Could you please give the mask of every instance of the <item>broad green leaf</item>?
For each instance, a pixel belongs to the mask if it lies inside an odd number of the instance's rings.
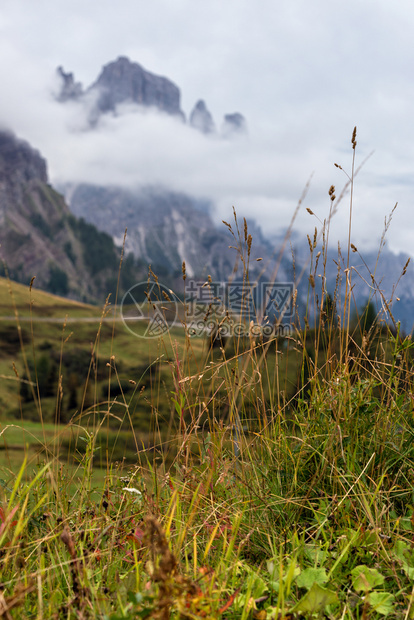
[[[393,551],[397,558],[407,563],[407,559],[408,559],[406,555],[409,551],[408,544],[401,540],[397,540],[395,543]]]
[[[401,568],[402,568],[409,579],[414,579],[414,572],[413,559],[410,555],[410,550],[408,546],[405,542],[401,540],[397,540],[392,551],[401,564]]]
[[[378,543],[378,531],[374,530],[372,530],[361,533],[361,539],[359,544],[362,546],[362,545],[366,546],[375,545]]]
[[[255,599],[260,597],[268,591],[268,586],[266,582],[261,578],[257,575],[256,574],[254,581],[254,585],[252,591],[252,595]]]
[[[385,592],[371,592],[368,596],[368,600],[369,604],[373,607],[373,610],[380,614],[385,615],[392,613],[393,609],[394,597],[393,595]]]
[[[328,579],[326,572],[324,568],[307,568],[302,572],[296,580],[296,582],[299,587],[304,587],[309,591],[315,582],[320,585],[324,585]]]
[[[278,594],[279,592],[280,586],[280,582],[278,581],[270,581],[269,583],[269,587],[274,593]]]
[[[401,561],[401,567],[409,579],[414,579],[414,567],[409,566],[406,562]]]
[[[305,595],[294,607],[291,611],[293,612],[306,613],[317,613],[325,610],[326,606],[336,604],[338,600],[336,593],[322,587],[316,583],[314,583],[310,590]]]
[[[384,578],[376,569],[370,568],[365,565],[359,565],[351,571],[353,587],[357,592],[362,591],[368,592],[378,586],[384,584]]]
[[[304,553],[305,557],[313,563],[320,565],[324,563],[328,555],[327,550],[322,548],[318,545],[307,544],[305,546]]]
[[[278,593],[280,586],[279,574],[280,566],[270,559],[267,563],[267,568],[271,576],[268,585],[274,592]],[[283,574],[281,582],[289,588],[291,584],[300,573],[301,571],[299,565],[298,567],[293,559],[287,571]]]
[[[412,547],[402,540],[397,540],[394,546],[393,551],[397,558],[406,563],[409,567],[414,567],[414,554],[412,550]]]
[[[139,592],[133,592],[129,591],[128,594],[128,600],[135,605],[136,604],[140,604],[142,603],[144,599],[142,594]]]
[[[270,574],[270,575],[274,575],[276,570],[277,570],[277,566],[276,566],[274,561],[272,560],[268,560],[266,563],[267,569]]]
[[[413,525],[412,527],[411,519],[407,517],[401,517],[399,520],[399,526],[402,530],[411,531],[413,530]]]

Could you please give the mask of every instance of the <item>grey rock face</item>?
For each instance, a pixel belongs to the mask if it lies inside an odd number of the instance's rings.
[[[0,257],[6,262],[11,278],[28,284],[32,276],[36,275],[36,286],[75,298],[89,300],[104,299],[109,291],[107,284],[117,271],[119,255],[110,236],[98,232],[94,227],[76,219],[71,215],[62,195],[58,194],[48,183],[46,163],[39,153],[27,143],[15,137],[12,133],[0,131]],[[102,261],[103,250],[106,256]]]
[[[135,103],[144,106],[152,106],[172,115],[184,116],[180,108],[180,90],[174,83],[164,77],[160,77],[146,71],[137,63],[131,62],[127,57],[119,57],[116,61],[105,65],[96,82],[88,88],[87,93],[97,93],[96,107],[99,112],[103,113],[116,110],[117,105],[127,102]]]
[[[0,221],[4,219],[5,214],[9,208],[18,203],[22,200],[25,185],[34,180],[38,180],[44,183],[47,183],[47,168],[45,159],[25,141],[17,139],[11,132],[0,132]]]
[[[75,82],[73,73],[66,73],[61,66],[57,68],[57,73],[61,81],[61,87],[60,91],[57,96],[57,101],[64,102],[70,100],[75,100],[82,96],[83,92],[82,84],[79,82]]]
[[[205,134],[214,133],[216,128],[211,114],[208,110],[204,101],[205,100],[199,100],[196,104],[191,113],[189,121],[191,126]]]
[[[121,246],[125,228],[128,229],[125,250],[148,265],[150,263],[156,274],[173,283],[176,276],[182,284],[181,264],[185,261],[188,278],[205,279],[209,275],[216,281],[227,281],[229,277],[242,279],[242,269],[235,250],[228,247],[234,244],[234,239],[223,224],[216,226],[209,211],[211,205],[198,201],[180,193],[149,187],[133,192],[117,187],[104,187],[83,184],[65,188],[66,195],[70,196],[69,207],[74,214],[94,223],[98,229],[111,235],[117,244]],[[272,257],[274,247],[264,237],[260,229],[252,222],[248,222],[249,230],[254,237],[249,272],[252,282],[257,278],[265,278],[274,272],[273,264],[265,267],[264,262],[256,262],[255,257]],[[291,257],[287,256],[279,267],[278,277],[285,281],[291,281]],[[263,267],[268,275],[264,276]]]
[[[224,117],[224,121],[222,129],[222,133],[224,137],[230,137],[237,134],[247,134],[247,124],[245,118],[242,114],[238,113],[234,113],[232,114],[226,114]]]
[[[351,313],[355,313],[355,303],[359,313],[368,300],[372,301],[380,319],[392,325],[389,309],[396,321],[401,321],[401,330],[406,333],[411,333],[414,328],[414,276],[413,261],[407,266],[408,255],[403,253],[396,255],[385,245],[378,256],[378,250],[364,249],[359,248],[362,254],[352,252],[349,257],[352,276],[352,292]],[[319,261],[317,269],[313,272],[315,283],[315,290],[320,300],[322,295],[321,285],[324,281],[325,289],[336,301],[338,310],[343,312],[345,300],[346,282],[347,249],[345,245],[340,252],[333,243],[333,248],[328,248],[325,267],[323,259]],[[296,265],[309,266],[309,248],[304,235],[293,233],[292,242]],[[298,299],[302,299],[303,308],[306,306],[307,288],[309,284],[308,278],[303,278],[299,288]],[[312,305],[310,303],[309,321],[313,320]],[[275,245],[280,245],[281,237],[274,238]],[[315,247],[315,253],[322,249],[322,244]],[[404,277],[400,277],[405,265],[406,271]],[[375,284],[371,278],[371,274],[375,274]],[[295,273],[300,273],[298,267]],[[389,307],[384,302],[385,298]]]
[[[118,187],[101,187],[83,184],[72,188],[66,188],[66,192],[70,197],[70,208],[73,213],[96,225],[101,230],[111,235],[117,243],[121,245],[124,232],[127,226],[126,251],[152,265],[155,270],[160,270],[173,275],[176,271],[181,277],[181,265],[185,260],[189,277],[210,273],[230,273],[233,267],[233,258],[227,249],[229,241],[225,232],[218,232],[204,206],[185,195],[154,188],[143,188],[135,193]]]
[[[28,143],[18,139],[12,133],[0,132],[0,240],[2,257],[7,262],[11,275],[29,283],[31,276],[36,275],[39,286],[46,285],[49,275],[50,264],[56,264],[69,271],[71,263],[62,250],[63,244],[70,240],[63,219],[70,214],[63,199],[47,185],[46,161]]]
[[[75,81],[73,73],[66,73],[61,66],[57,70],[61,83],[61,88],[56,98],[60,102],[75,101],[86,102],[89,113],[88,120],[91,127],[95,126],[102,114],[109,113],[117,113],[120,105],[130,103],[146,107],[153,107],[170,115],[180,118],[185,122],[185,116],[180,107],[180,90],[173,82],[164,77],[158,76],[145,70],[140,64],[130,61],[127,57],[121,56],[116,60],[105,65],[96,81],[84,91],[81,84]],[[190,115],[189,122],[190,126],[207,135],[217,132],[213,118],[206,105],[205,101],[200,99],[195,105]],[[243,115],[237,112],[225,115],[221,131],[222,137],[227,138],[247,133],[247,124]]]

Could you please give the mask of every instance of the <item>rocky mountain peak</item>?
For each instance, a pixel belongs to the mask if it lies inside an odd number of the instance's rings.
[[[237,113],[227,114],[224,117],[224,121],[222,129],[222,132],[225,137],[231,137],[237,134],[247,134],[247,125],[245,117],[241,113],[235,112]]]
[[[135,103],[147,107],[152,106],[172,115],[184,116],[180,106],[180,90],[174,83],[164,77],[157,76],[147,71],[140,64],[130,61],[126,56],[121,56],[115,61],[104,66],[96,82],[89,87],[87,93],[97,93],[96,108],[101,113],[115,111],[118,105],[124,103]]]
[[[194,107],[190,115],[190,120],[189,118],[190,125],[205,134],[214,133],[216,129],[215,124],[213,118],[211,114],[208,110],[204,101],[205,100],[199,100]]]
[[[0,275],[4,275],[4,265],[7,264],[7,271],[11,278],[28,284],[32,276],[36,275],[36,285],[52,292],[86,300],[103,299],[113,288],[113,276],[118,270],[120,253],[115,247],[111,237],[100,232],[92,225],[74,217],[60,194],[54,190],[48,182],[46,163],[42,156],[26,142],[16,138],[14,134],[0,130],[0,252],[1,262]]]
[[[46,160],[41,156],[39,152],[31,147],[28,142],[19,139],[12,133],[8,131],[0,131],[0,178],[7,176],[9,178],[15,176],[19,176],[22,181],[27,182],[35,178],[47,183],[47,171]]]
[[[57,96],[58,101],[63,102],[70,100],[75,100],[82,96],[83,92],[83,88],[81,82],[75,82],[74,74],[70,72],[66,73],[60,65],[57,70],[58,77],[60,78],[61,86],[60,91]]]
[[[185,122],[185,116],[180,107],[180,90],[173,82],[166,78],[146,71],[140,64],[133,62],[127,56],[120,56],[117,60],[110,62],[103,67],[99,76],[93,84],[84,91],[81,83],[76,81],[73,73],[67,72],[61,67],[56,70],[60,81],[60,91],[55,98],[62,103],[69,101],[86,101],[89,112],[88,120],[91,127],[95,126],[101,115],[109,112],[116,113],[120,105],[126,103],[132,103],[140,106],[156,108],[170,115],[180,118]],[[189,122],[190,126],[207,135],[216,132],[216,127],[212,116],[208,109],[204,100],[199,99],[190,114]],[[225,115],[221,131],[222,138],[230,138],[239,134],[247,134],[247,124],[243,115],[237,112]]]
[[[2,218],[9,208],[15,203],[20,201],[26,185],[35,179],[45,183],[47,182],[47,167],[46,162],[37,150],[33,149],[27,142],[19,139],[10,132],[6,131],[0,131],[0,217]]]

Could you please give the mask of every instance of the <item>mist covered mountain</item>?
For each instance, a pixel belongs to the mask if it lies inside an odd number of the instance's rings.
[[[122,56],[104,66],[96,80],[85,90],[80,82],[76,82],[73,73],[67,72],[61,67],[56,70],[60,84],[60,88],[56,96],[57,101],[64,103],[70,101],[84,103],[88,111],[90,126],[94,126],[103,114],[119,114],[122,104],[132,104],[142,108],[154,108],[162,112],[186,122],[186,117],[181,108],[181,95],[179,87],[166,77],[158,76],[144,69],[140,64],[130,61],[126,56]],[[199,100],[195,105],[189,120],[189,125],[205,134],[216,132],[214,121],[203,100]],[[234,134],[247,132],[246,120],[241,113],[237,112],[230,114],[226,114],[223,123],[224,136],[228,137],[230,133]]]
[[[188,277],[206,279],[209,274],[216,281],[227,280],[235,271],[237,260],[237,251],[228,247],[237,244],[225,225],[221,224],[217,226],[212,220],[209,210],[210,205],[193,199],[185,195],[159,188],[144,188],[134,192],[116,187],[105,187],[82,184],[64,189],[71,210],[75,215],[95,224],[98,229],[110,234],[119,245],[122,241],[125,229],[127,227],[126,251],[147,264],[151,264],[154,271],[167,277],[181,275],[182,262],[186,262],[186,269]],[[254,222],[248,221],[248,231],[253,237],[251,264],[252,277],[262,273],[264,263],[254,260],[259,257],[271,257],[275,249]],[[279,276],[285,278],[291,278],[292,274],[288,270],[289,261],[283,261]],[[263,271],[269,276],[275,264],[271,261]],[[240,222],[242,233],[244,225]]]
[[[213,118],[211,114],[207,108],[204,100],[199,100],[194,107],[190,115],[189,121],[191,126],[205,134],[215,133],[216,129],[215,124]]]
[[[124,231],[128,228],[126,251],[138,259],[149,264],[160,273],[170,276],[181,274],[182,262],[186,263],[187,274],[191,277],[205,277],[209,275],[216,279],[227,279],[234,267],[234,256],[227,249],[232,240],[227,230],[214,224],[211,215],[211,203],[160,185],[137,183],[133,187],[111,184],[99,185],[92,183],[64,183],[59,187],[64,194],[72,212],[111,236],[118,245],[122,242]],[[124,106],[136,106],[137,110],[154,109],[186,123],[185,115],[181,108],[180,90],[171,80],[149,73],[140,65],[123,56],[103,67],[95,82],[85,89],[75,78],[72,73],[66,73],[62,67],[57,68],[61,87],[55,98],[60,104],[73,103],[81,104],[88,116],[91,131],[98,131],[99,119],[104,115],[122,116],[125,112]],[[199,99],[190,114],[188,126],[206,135],[217,134],[216,124],[204,101]],[[227,114],[223,121],[223,134],[226,138],[247,132],[246,121],[240,113]],[[258,231],[258,251],[264,252],[265,240]]]
[[[63,197],[48,183],[47,164],[43,157],[25,141],[19,139],[10,132],[0,131],[0,250],[3,263],[2,275],[9,274],[12,279],[28,284],[32,277],[36,275],[36,286],[58,294],[86,301],[103,301],[108,293],[115,290],[117,267],[119,263],[120,253],[111,236],[98,230],[91,224],[71,213]]]
[[[157,188],[144,188],[138,192],[129,192],[120,188],[100,187],[85,184],[64,188],[70,200],[70,210],[62,195],[49,184],[46,161],[35,149],[9,132],[0,132],[0,234],[1,254],[11,278],[28,284],[32,276],[36,276],[36,285],[52,292],[87,301],[103,300],[109,292],[114,290],[124,232],[128,229],[121,286],[123,290],[147,277],[148,265],[171,286],[182,279],[182,264],[185,260],[188,277],[205,278],[209,275],[216,281],[226,280],[233,273],[237,273],[237,252],[228,248],[236,242],[225,226],[216,227],[211,218],[208,204],[198,202],[186,196]],[[261,272],[261,265],[253,259],[259,255],[268,256],[272,251],[272,247],[252,221],[248,226],[255,238],[251,260],[251,273],[253,278]]]
[[[228,230],[213,223],[209,201],[194,198],[190,195],[162,186],[136,183],[134,188],[111,184],[99,185],[92,183],[65,183],[59,186],[64,194],[72,212],[93,224],[100,230],[110,234],[116,243],[122,243],[124,232],[128,227],[126,251],[138,259],[149,264],[160,273],[170,276],[181,274],[182,262],[186,263],[187,274],[191,277],[206,277],[210,275],[216,279],[227,279],[234,269],[234,258],[228,247],[232,240]],[[126,57],[121,57],[105,65],[95,82],[85,89],[75,78],[72,73],[67,73],[59,66],[60,89],[55,99],[62,104],[70,102],[82,104],[88,115],[91,131],[98,130],[99,119],[104,115],[122,116],[125,112],[124,106],[134,105],[141,110],[151,108],[187,123],[181,107],[179,88],[167,78],[154,75]],[[206,135],[217,134],[216,124],[204,101],[200,99],[195,105],[189,117],[188,126]],[[227,114],[223,121],[223,134],[226,138],[247,132],[246,121],[240,113]],[[257,228],[257,248],[260,253],[266,253],[270,248]]]
[[[181,279],[182,261],[186,263],[187,277],[204,280],[209,275],[218,282],[243,274],[235,247],[244,237],[244,225],[239,221],[240,239],[235,222],[231,222],[236,237],[232,237],[226,225],[217,227],[211,219],[208,204],[195,201],[187,196],[156,188],[146,188],[138,192],[83,184],[65,188],[70,200],[70,210],[63,198],[48,182],[46,162],[39,152],[9,132],[0,132],[0,233],[1,255],[12,278],[27,283],[36,275],[36,285],[49,291],[88,301],[101,300],[113,289],[124,231],[128,228],[124,266],[121,285],[123,290],[146,278],[148,263],[164,282],[174,287]],[[310,272],[314,277],[318,298],[325,274],[325,290],[336,299],[340,310],[345,286],[346,255],[333,249],[328,250],[325,273],[322,254],[315,269],[318,246],[314,251],[314,262],[311,268],[308,244],[297,235],[287,244],[284,256],[280,257],[283,239],[267,240],[254,222],[248,222],[248,232],[254,237],[249,261],[250,281],[272,279],[278,264],[277,282],[296,282],[298,289],[298,303],[303,315],[306,304]],[[392,301],[391,313],[407,333],[413,328],[414,272],[406,254],[395,255],[384,246],[380,252],[350,252],[354,300],[360,309],[370,298],[387,323],[393,323],[385,302]]]
[[[154,170],[162,169],[164,162],[157,151],[157,158],[152,159],[150,134],[141,133],[146,124],[162,119],[158,129],[168,132],[169,161],[176,139],[183,137],[186,149],[191,153],[193,140],[197,143],[194,160],[214,168],[216,156],[239,144],[246,150],[247,140],[232,140],[247,133],[246,121],[240,113],[226,114],[221,126],[217,125],[204,100],[197,100],[187,122],[181,106],[181,91],[171,80],[152,74],[124,56],[104,66],[95,81],[86,89],[73,75],[58,68],[59,89],[53,106],[67,106],[76,118],[84,115],[87,122],[80,132],[78,127],[72,131],[74,155],[70,152],[59,188],[65,195],[66,201],[49,185],[45,160],[29,146],[8,133],[2,133],[0,169],[0,213],[2,250],[14,278],[25,281],[30,280],[28,273],[37,275],[39,286],[78,298],[98,298],[110,284],[110,267],[119,256],[124,232],[128,227],[125,265],[131,282],[144,278],[148,264],[172,285],[179,281],[184,260],[188,277],[204,279],[209,275],[216,281],[226,280],[234,273],[236,252],[228,247],[235,243],[227,228],[211,217],[215,207],[214,198],[176,189],[172,175],[167,182],[158,182]],[[408,332],[413,324],[414,279],[409,266],[395,293],[393,286],[408,257],[394,255],[384,247],[374,276],[385,298],[394,300],[393,313]],[[272,241],[250,220],[249,231],[253,236],[250,278],[272,278],[282,245],[281,238]],[[292,240],[296,256],[295,273],[303,272],[298,297],[302,309],[306,304],[309,273],[305,271],[308,260],[306,238]],[[353,291],[360,306],[372,293],[369,275],[358,254],[352,254],[352,268],[365,274]],[[119,152],[111,152],[120,167],[119,184],[115,174],[106,183],[105,175],[108,140],[114,129],[120,137]],[[95,135],[102,150],[98,155],[94,144],[88,166],[69,168],[76,159],[76,149],[92,145],[91,135]],[[337,281],[337,256],[329,251],[326,264],[326,288],[332,295]],[[288,244],[276,275],[279,281],[293,281],[292,255]],[[139,161],[129,156],[128,129],[136,114],[140,122],[135,127],[133,156],[144,137]],[[376,255],[360,251],[371,271],[375,269]],[[109,247],[107,260],[94,259],[95,248]],[[317,283],[322,281],[321,260],[315,278]],[[377,292],[377,310],[383,309],[384,304]],[[198,156],[199,152],[210,155],[207,161]],[[194,166],[190,179],[196,175]]]
[[[360,311],[368,301],[372,302],[380,319],[391,325],[399,321],[404,332],[410,334],[414,326],[414,262],[407,253],[396,254],[390,251],[385,242],[376,250],[370,250],[360,247],[350,253],[349,260],[352,288],[352,297],[351,306],[352,312]],[[321,299],[321,288],[324,282],[325,290],[337,303],[337,312],[342,313],[346,286],[346,272],[348,257],[347,247],[331,247],[326,251],[326,265],[321,246],[317,245],[313,252],[313,260],[311,261],[308,241],[295,234],[292,243],[299,268],[305,270],[300,288],[302,301],[305,301],[305,286],[312,290],[308,275],[312,274],[317,296]],[[322,253],[317,259],[318,251]]]

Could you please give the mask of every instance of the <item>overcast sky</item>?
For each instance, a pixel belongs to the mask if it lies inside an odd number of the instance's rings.
[[[0,0],[0,126],[10,128],[41,151],[47,159],[52,182],[85,181],[131,185],[157,183],[215,201],[215,219],[230,219],[233,204],[241,216],[253,216],[267,233],[275,233],[288,224],[306,182],[314,173],[306,203],[322,220],[329,212],[328,188],[334,183],[339,190],[346,181],[345,174],[333,166],[335,161],[350,173],[352,156],[350,141],[353,127],[357,125],[357,164],[374,151],[356,179],[352,240],[360,247],[377,244],[387,215],[399,202],[388,236],[390,249],[414,253],[414,125],[413,118],[414,6],[411,0],[346,0],[257,0],[150,0]],[[86,87],[96,79],[103,65],[124,54],[151,72],[168,77],[180,87],[182,108],[188,116],[197,99],[203,98],[219,127],[224,114],[239,111],[247,118],[249,138],[230,142],[204,136],[164,116],[126,110],[123,116],[105,119],[96,132],[84,131],[80,106],[56,104],[52,96],[55,68],[61,65]],[[338,208],[330,238],[344,237],[348,220],[348,203],[345,199]],[[300,232],[312,231],[318,222],[304,210],[296,223]]]

